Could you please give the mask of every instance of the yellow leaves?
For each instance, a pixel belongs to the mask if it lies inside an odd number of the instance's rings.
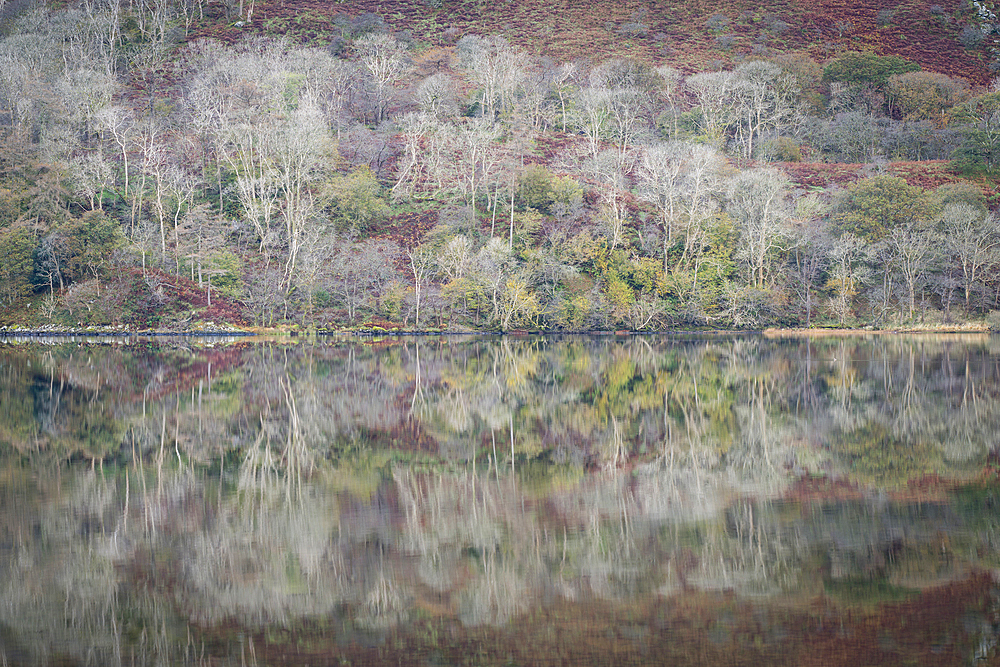
[[[501,326],[505,331],[513,324],[533,323],[542,311],[536,295],[529,287],[524,279],[520,277],[512,277],[506,281],[500,303]]]
[[[579,330],[585,328],[585,324],[593,311],[593,304],[587,294],[578,294],[560,301],[554,312],[550,313],[554,321],[571,330]]]
[[[892,108],[908,120],[931,120],[939,127],[946,125],[948,120],[948,111],[954,106],[968,100],[970,93],[968,84],[965,80],[951,78],[946,75],[930,72],[919,71],[893,75],[889,78],[886,87]]]
[[[623,314],[635,301],[635,294],[631,287],[622,279],[617,276],[612,276],[607,282],[605,288],[605,295],[614,313],[619,316]]]
[[[856,281],[850,276],[834,276],[829,279],[825,285],[825,289],[848,298],[855,296],[859,291],[856,287]]]
[[[324,195],[330,200],[335,219],[339,220],[343,225],[362,230],[366,229],[370,224],[386,217],[389,211],[388,205],[381,196],[381,188],[371,169],[364,165],[347,175],[339,175],[331,178],[324,188]]]

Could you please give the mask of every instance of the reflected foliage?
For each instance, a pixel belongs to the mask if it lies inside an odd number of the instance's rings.
[[[4,412],[0,416],[0,639],[8,663],[195,664],[300,663],[347,655],[375,661],[374,646],[450,652],[492,636],[508,645],[575,651],[545,633],[583,631],[597,609],[609,625],[628,612],[636,636],[665,637],[678,665],[708,647],[725,648],[717,663],[798,655],[815,639],[828,660],[840,650],[882,650],[888,661],[956,664],[997,656],[994,628],[1000,605],[983,573],[1000,568],[995,479],[982,480],[995,430],[997,353],[991,338],[848,338],[828,339],[571,337],[330,341],[300,345],[198,342],[105,346],[7,344],[2,350]],[[592,644],[593,654],[640,661],[644,650],[625,633],[616,645]],[[825,627],[847,627],[849,634],[827,635]]]

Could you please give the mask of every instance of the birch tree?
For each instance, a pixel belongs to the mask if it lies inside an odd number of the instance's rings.
[[[751,159],[761,137],[770,132],[779,132],[794,122],[797,116],[799,91],[792,76],[786,73],[777,65],[763,61],[754,61],[737,66],[731,77],[732,107],[736,122],[736,142],[742,149],[742,156],[746,159]]]
[[[469,78],[477,88],[483,115],[494,122],[498,121],[513,108],[517,93],[525,77],[528,60],[525,53],[510,46],[502,37],[494,36],[484,38],[470,34],[458,41],[457,48],[462,66],[467,70]]]
[[[789,210],[785,199],[789,183],[786,176],[774,169],[753,169],[742,172],[730,182],[727,210],[739,229],[741,244],[738,254],[745,266],[747,284],[755,289],[764,290],[769,283],[770,253],[782,248],[787,232],[785,224],[789,216]]]
[[[733,120],[733,106],[732,89],[734,84],[732,72],[721,71],[700,73],[688,77],[685,82],[687,88],[693,92],[698,102],[698,107],[701,113],[702,132],[710,145],[720,150],[725,147],[727,128]]]
[[[938,250],[941,244],[939,236],[932,230],[911,227],[902,229],[893,229],[887,239],[897,259],[897,263],[907,290],[908,315],[911,320],[914,315],[917,289],[922,288],[925,279],[939,255]]]
[[[993,214],[987,214],[971,205],[963,203],[954,203],[946,205],[941,220],[945,253],[959,266],[966,308],[971,308],[973,294],[991,270],[1000,263],[1000,220]]]
[[[674,239],[674,228],[682,206],[681,185],[685,147],[680,144],[673,143],[643,146],[638,173],[640,186],[639,195],[643,200],[653,204],[659,212],[663,234],[662,240],[663,268],[665,273],[669,272],[669,251]]]
[[[354,45],[361,60],[374,82],[375,110],[374,124],[378,125],[386,116],[392,93],[393,84],[402,76],[409,66],[409,60],[406,46],[394,37],[384,33],[371,33],[356,40]]]

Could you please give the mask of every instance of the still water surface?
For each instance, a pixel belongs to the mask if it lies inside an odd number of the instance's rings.
[[[0,339],[0,657],[4,664],[160,665],[403,664],[1000,665],[1000,487],[997,476],[1000,429],[1000,339],[984,336],[794,338],[790,337],[603,337],[335,338],[303,343],[231,339]]]

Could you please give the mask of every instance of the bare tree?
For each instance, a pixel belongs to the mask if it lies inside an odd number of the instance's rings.
[[[109,106],[118,88],[117,80],[110,74],[86,68],[81,68],[65,73],[57,82],[55,88],[60,98],[60,104],[65,113],[64,120],[70,122],[79,134],[83,141],[88,142],[97,128],[96,120],[99,113]]]
[[[897,264],[906,286],[908,299],[908,315],[911,320],[914,314],[917,289],[922,287],[922,283],[934,265],[939,255],[938,250],[941,244],[941,239],[934,231],[913,226],[908,228],[891,230],[887,240],[896,258]]]
[[[406,251],[413,283],[415,310],[415,327],[420,328],[420,310],[422,293],[429,280],[434,264],[434,257],[428,248],[418,247]]]
[[[421,113],[440,119],[446,119],[458,115],[458,105],[455,95],[454,84],[447,74],[440,72],[426,78],[418,85],[416,93],[416,100],[420,108]]]
[[[682,205],[682,189],[681,185],[686,147],[681,144],[668,144],[648,145],[643,147],[638,172],[640,185],[639,195],[642,199],[655,205],[660,214],[663,232],[662,247],[664,273],[669,272],[669,248],[673,245],[675,227]]]
[[[122,171],[123,183],[122,196],[126,199],[130,197],[129,180],[129,155],[133,145],[133,138],[137,130],[134,114],[129,110],[120,106],[110,106],[102,109],[97,115],[96,120],[99,128],[103,131],[110,132],[115,144],[122,155]]]
[[[734,71],[731,78],[732,107],[736,121],[736,143],[742,147],[743,158],[749,159],[753,157],[755,148],[760,137],[769,132],[779,132],[797,119],[799,91],[793,77],[775,64],[763,61],[754,61],[739,65]]]
[[[392,188],[392,196],[397,197],[412,196],[415,191],[424,184],[428,169],[426,158],[427,152],[424,145],[437,122],[435,117],[426,113],[415,114],[411,113],[404,116],[399,122],[401,135],[404,142],[404,157],[400,160],[397,170],[396,182]]]
[[[662,84],[659,90],[659,94],[663,98],[667,105],[671,120],[672,129],[670,138],[676,140],[679,133],[679,113],[677,104],[681,87],[681,73],[676,69],[666,65],[658,67],[655,71],[661,80]]]
[[[375,113],[374,124],[379,124],[385,117],[391,97],[392,87],[409,66],[408,52],[406,46],[390,35],[383,33],[371,33],[356,40],[354,45],[358,52],[360,60],[371,75],[375,85]]]
[[[609,117],[610,92],[605,88],[586,87],[578,91],[574,108],[575,124],[586,136],[592,159],[596,162],[601,149],[601,143],[604,138]]]
[[[826,287],[832,291],[831,307],[841,325],[845,323],[852,310],[852,300],[872,278],[872,272],[869,264],[874,255],[874,251],[868,243],[850,233],[845,233],[831,245],[829,256],[829,277]]]
[[[515,268],[517,262],[509,246],[499,238],[492,238],[478,252],[475,257],[471,272],[472,283],[480,298],[488,300],[491,306],[491,313],[490,320],[496,323],[500,323],[501,317],[501,307],[504,289],[507,279]]]
[[[471,81],[478,87],[483,115],[496,122],[513,108],[517,92],[526,75],[527,57],[525,53],[510,46],[502,37],[494,36],[484,38],[473,35],[469,35],[459,40],[457,47],[463,67],[467,70]]]
[[[734,75],[729,71],[699,73],[688,77],[685,82],[688,89],[692,91],[697,99],[702,116],[702,130],[710,145],[720,150],[725,147],[726,130],[734,118],[732,89],[734,84]]]
[[[384,288],[395,276],[394,262],[399,253],[399,249],[394,243],[383,240],[371,240],[358,244],[348,241],[341,242],[337,251],[331,258],[332,288],[346,310],[349,321],[354,322],[360,308],[367,306],[375,308]]]
[[[721,174],[724,164],[722,156],[710,146],[694,144],[690,146],[687,160],[685,177],[683,182],[685,210],[683,231],[685,242],[684,251],[678,263],[679,267],[691,266],[696,280],[701,257],[701,249],[704,244],[705,226],[718,207],[716,198],[721,188]]]
[[[106,189],[110,189],[113,185],[114,177],[112,165],[104,157],[100,152],[93,152],[74,157],[68,166],[76,194],[87,199],[91,210],[103,208],[103,196]]]
[[[994,214],[986,214],[970,204],[954,203],[946,205],[941,220],[945,252],[960,266],[966,309],[971,306],[972,294],[988,272],[1000,261],[1000,222]]]
[[[737,253],[746,266],[746,283],[755,289],[765,290],[769,281],[770,253],[783,247],[787,232],[786,223],[790,213],[785,199],[789,183],[786,176],[774,169],[755,169],[742,172],[730,182],[727,210],[740,231],[741,247]]]
[[[285,270],[286,280],[290,280],[295,268],[302,233],[314,212],[313,184],[329,169],[333,148],[320,110],[308,99],[304,99],[276,126],[274,138],[268,143],[272,145],[274,170],[283,205],[282,213],[288,250]]]
[[[147,118],[140,126],[137,134],[138,146],[141,152],[140,175],[140,184],[132,201],[132,226],[134,226],[137,216],[142,210],[147,181],[151,179],[153,184],[152,203],[155,210],[159,226],[162,256],[166,258],[166,221],[168,217],[166,196],[167,192],[166,180],[170,164],[170,155],[164,134],[165,129],[155,118]]]
[[[306,225],[300,235],[297,268],[292,278],[294,287],[305,297],[306,307],[306,316],[309,322],[315,322],[314,308],[316,292],[329,283],[332,276],[330,259],[337,251],[340,240],[326,226],[318,224]]]
[[[467,192],[469,208],[475,217],[476,196],[490,175],[491,167],[495,166],[495,161],[490,159],[490,147],[499,136],[499,129],[490,121],[471,119],[459,128],[458,139],[460,149],[458,153],[462,163],[462,172],[459,181],[463,190]]]
[[[553,78],[552,84],[552,88],[559,100],[562,121],[561,126],[563,132],[567,132],[567,103],[572,99],[572,95],[578,72],[578,66],[574,63],[566,63],[559,66]]]
[[[816,209],[811,204],[812,199],[807,205],[797,207],[795,225],[791,231],[789,253],[791,286],[797,297],[805,315],[805,325],[808,329],[811,325],[813,312],[817,304],[816,292],[819,286],[818,282],[827,266],[831,240],[827,231],[814,214]]]

